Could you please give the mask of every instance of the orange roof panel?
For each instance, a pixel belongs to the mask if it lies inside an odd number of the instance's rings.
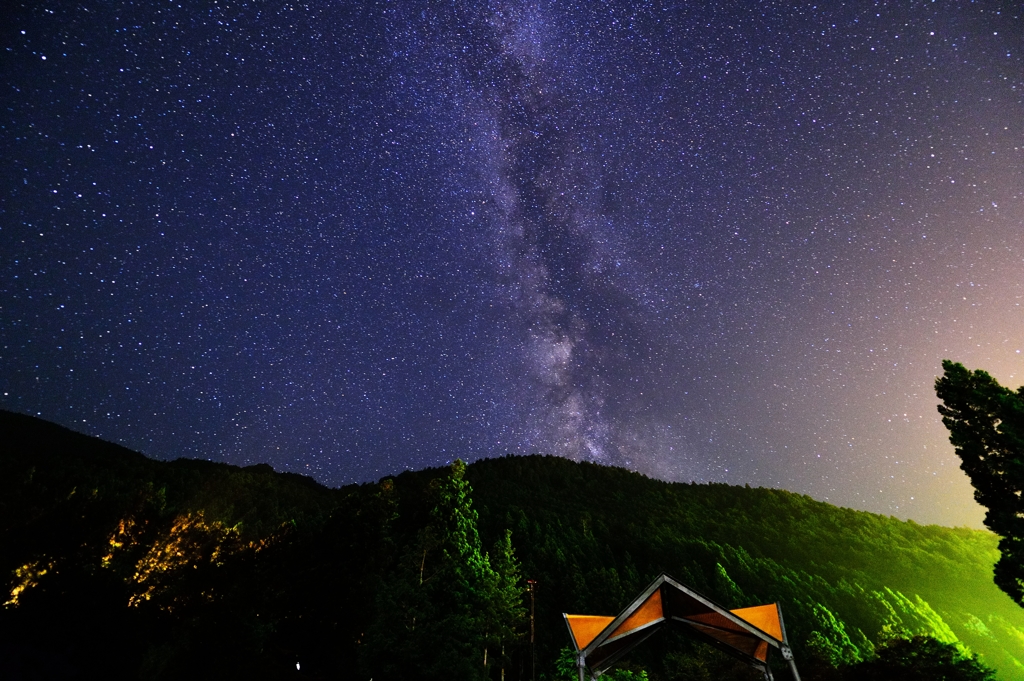
[[[688,616],[686,620],[692,622],[697,622],[715,627],[724,630],[742,633],[746,633],[746,630],[740,625],[731,620],[722,613],[711,611],[711,612],[696,614]]]
[[[776,603],[733,610],[729,611],[779,641],[783,639],[782,629],[777,604]]]
[[[650,623],[658,621],[664,618],[662,605],[661,590],[657,589],[613,632],[612,637],[622,635]]]
[[[712,626],[706,626],[695,622],[690,624],[694,629],[710,637],[725,644],[734,649],[748,656],[755,657],[762,644],[767,645],[765,642],[758,639],[749,634],[736,632],[724,631]]]
[[[616,617],[576,615],[569,615],[565,615],[577,649],[581,650],[591,643]]]

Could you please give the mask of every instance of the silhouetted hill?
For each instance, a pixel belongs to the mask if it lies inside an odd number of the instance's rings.
[[[439,469],[402,473],[386,488],[372,483],[330,490],[303,476],[277,473],[265,465],[242,468],[196,460],[162,462],[27,416],[0,412],[0,566],[6,603],[0,614],[0,676],[14,678],[81,678],[282,677],[362,678],[361,651],[380,603],[374,592],[386,588],[396,562],[414,545],[430,514],[430,481],[446,473]],[[1006,679],[1024,679],[1024,615],[990,580],[997,539],[988,532],[930,526],[835,507],[784,491],[745,487],[667,483],[624,470],[536,455],[480,460],[467,469],[483,545],[488,548],[508,528],[525,577],[537,580],[538,671],[548,675],[557,652],[568,643],[561,612],[614,615],[655,576],[663,571],[733,608],[779,599],[800,663],[843,664],[866,658],[885,636],[923,634],[967,644]],[[707,661],[692,647],[669,637],[653,641],[638,657],[654,679],[680,678]],[[525,648],[513,649],[512,680],[524,671]]]

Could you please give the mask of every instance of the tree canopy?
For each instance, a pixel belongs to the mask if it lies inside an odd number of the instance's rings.
[[[898,638],[888,642],[877,650],[877,657],[845,669],[844,678],[859,681],[994,681],[995,671],[979,662],[976,655],[965,652],[955,644],[941,642],[932,637],[917,636],[912,638]]]
[[[491,667],[503,668],[507,662],[504,646],[514,641],[524,618],[522,576],[512,543],[512,531],[506,530],[496,542],[493,557],[483,551],[477,526],[478,514],[472,507],[472,487],[465,478],[466,466],[461,460],[454,461],[447,474],[430,481],[427,495],[432,505],[417,538],[385,578],[377,583],[376,614],[367,641],[367,674],[375,678],[394,679],[414,678],[474,681],[488,678]]]
[[[936,380],[935,390],[942,403],[938,408],[961,463],[961,467],[968,475],[975,490],[975,499],[988,509],[984,525],[1001,537],[999,545],[1001,556],[995,567],[995,583],[1020,605],[1024,605],[1024,453],[1024,386],[1015,391],[1000,385],[988,372],[980,370],[970,371],[961,364],[943,360],[944,374]]]

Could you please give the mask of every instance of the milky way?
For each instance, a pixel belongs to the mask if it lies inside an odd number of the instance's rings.
[[[782,487],[848,506],[932,522],[979,525],[981,515],[937,417],[931,384],[947,356],[1015,387],[1024,381],[1024,36],[1019,7],[997,2],[714,3],[218,3],[23,4],[3,30],[3,132],[0,138],[0,407],[33,414],[159,457],[200,457],[240,464],[264,462],[336,485],[462,459],[540,452],[622,466],[662,478]]]

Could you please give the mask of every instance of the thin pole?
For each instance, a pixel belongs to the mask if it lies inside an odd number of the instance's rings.
[[[783,643],[780,649],[782,656],[788,663],[794,681],[801,681],[795,662],[792,651],[788,645],[788,638],[786,634],[786,629],[780,604],[776,603],[777,612],[782,635],[782,639]]]
[[[537,631],[535,626],[537,610],[536,606],[535,597],[537,590],[537,580],[525,580],[529,587],[529,659],[531,670],[529,678],[533,681],[537,681],[537,646],[535,642],[537,638]]]

